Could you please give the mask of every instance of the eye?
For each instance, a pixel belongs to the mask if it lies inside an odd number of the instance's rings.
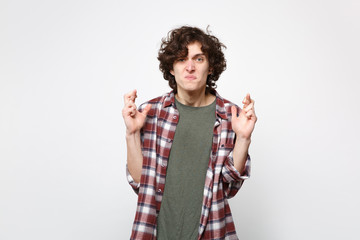
[[[177,62],[184,62],[186,60],[184,58],[181,58],[177,59]]]
[[[204,58],[203,57],[199,57],[195,60],[198,62],[203,62],[204,60]]]

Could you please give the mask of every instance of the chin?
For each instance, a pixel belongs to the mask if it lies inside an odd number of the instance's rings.
[[[184,89],[184,91],[191,92],[196,92],[204,90],[205,92],[205,87],[204,89],[202,88],[188,88]]]

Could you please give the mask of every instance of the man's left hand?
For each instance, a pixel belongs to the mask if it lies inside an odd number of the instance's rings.
[[[242,102],[243,104],[243,108],[240,112],[239,116],[237,116],[237,111],[235,106],[231,106],[232,117],[231,121],[232,123],[232,127],[234,131],[237,136],[237,138],[249,140],[254,129],[257,118],[255,114],[254,105],[254,100],[250,98],[250,94],[247,94],[243,101]]]

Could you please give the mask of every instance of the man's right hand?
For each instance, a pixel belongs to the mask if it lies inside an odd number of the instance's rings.
[[[151,104],[147,105],[142,112],[139,112],[135,104],[135,100],[137,96],[136,93],[138,92],[135,90],[124,95],[124,107],[122,111],[122,113],[126,127],[126,133],[127,135],[131,135],[135,133],[140,131],[144,124],[147,114],[151,108]]]

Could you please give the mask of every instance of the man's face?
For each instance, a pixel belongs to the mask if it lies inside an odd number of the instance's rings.
[[[180,94],[183,92],[193,93],[197,92],[201,93],[205,92],[207,76],[211,73],[209,69],[209,63],[207,58],[201,49],[201,45],[198,41],[187,45],[188,50],[188,54],[186,57],[178,59],[173,63],[173,68],[170,72],[175,78],[177,85],[177,90]]]

